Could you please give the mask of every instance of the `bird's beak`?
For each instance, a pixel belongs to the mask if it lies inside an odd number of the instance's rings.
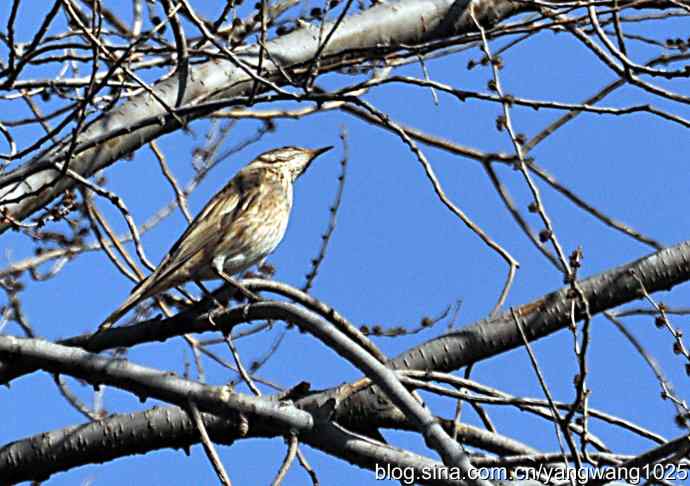
[[[311,150],[310,151],[311,156],[308,161],[302,168],[300,172],[300,175],[304,173],[309,167],[313,161],[315,159],[320,155],[332,149],[334,147],[332,146],[328,146],[320,148]]]
[[[324,147],[312,150],[312,159],[314,159],[320,155],[324,153],[329,151],[335,147],[332,146],[328,146]]]

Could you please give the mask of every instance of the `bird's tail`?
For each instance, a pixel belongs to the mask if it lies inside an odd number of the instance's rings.
[[[98,328],[98,333],[106,330],[113,326],[118,320],[145,298],[149,297],[148,292],[150,288],[148,284],[150,280],[145,278],[138,286],[134,288],[132,292],[125,301],[102,322]]]

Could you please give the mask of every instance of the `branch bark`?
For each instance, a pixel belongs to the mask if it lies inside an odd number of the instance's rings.
[[[193,400],[200,410],[223,416],[241,414],[254,415],[262,417],[285,431],[311,429],[314,424],[311,415],[287,403],[237,393],[228,387],[211,386],[179,377],[172,373],[141,366],[123,359],[103,357],[80,349],[51,343],[43,340],[10,336],[0,336],[0,354],[8,359],[19,358],[29,361],[39,368],[51,373],[68,374],[94,385],[112,385],[137,395],[142,402],[148,398],[155,398],[183,407],[187,406],[189,400]]]

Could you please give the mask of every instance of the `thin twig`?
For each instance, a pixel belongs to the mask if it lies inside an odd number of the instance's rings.
[[[212,465],[221,483],[225,486],[232,486],[230,480],[210,438],[204,424],[202,416],[194,402],[189,398],[188,403],[189,414],[199,433],[201,438],[204,450]]]
[[[340,138],[343,144],[343,156],[340,162],[341,170],[338,179],[338,185],[334,201],[329,208],[330,217],[326,231],[321,235],[321,245],[318,255],[311,261],[312,267],[306,277],[306,281],[302,288],[302,292],[309,292],[318,273],[319,268],[325,257],[327,248],[333,233],[336,227],[338,209],[340,208],[346,178],[349,155],[349,149],[347,141],[347,131],[344,125],[341,129]]]
[[[261,396],[261,392],[254,383],[251,377],[247,372],[242,362],[236,347],[233,342],[232,337],[230,333],[225,335],[225,340],[230,350],[234,360],[239,373],[241,377],[253,393],[257,396]]]
[[[271,484],[271,486],[280,486],[286,475],[290,467],[293,462],[298,450],[298,439],[296,434],[291,434],[285,439],[288,445],[288,449],[285,457],[277,474],[275,478]]]
[[[577,466],[582,467],[578,451],[573,441],[566,423],[562,419],[558,411],[540,368],[537,360],[534,354],[519,317],[513,308],[511,311],[512,317],[521,336],[529,357],[530,361],[535,372],[541,387],[549,403],[553,419],[556,434],[563,459],[563,463],[566,467],[568,463],[565,452],[561,439],[561,430],[562,430]],[[575,486],[574,478],[570,478],[571,485]]]

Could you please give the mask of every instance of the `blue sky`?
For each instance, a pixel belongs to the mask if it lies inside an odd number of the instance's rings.
[[[279,130],[219,165],[189,200],[193,214],[243,165],[263,151],[280,145],[337,146],[336,150],[319,159],[297,183],[292,221],[282,244],[269,260],[277,269],[276,279],[300,287],[317,251],[336,189],[342,151],[338,133],[346,128],[350,153],[344,196],[333,238],[312,292],[357,324],[416,327],[422,317],[438,315],[449,305],[462,301],[456,324],[465,325],[487,315],[498,298],[507,266],[438,201],[416,158],[396,136],[336,111],[297,120],[275,120]],[[531,155],[564,184],[608,214],[669,245],[686,239],[689,220],[687,209],[690,139],[680,126],[642,114],[621,117],[584,114],[539,145]],[[519,305],[562,286],[562,276],[535,250],[508,215],[479,163],[423,146],[449,197],[522,265],[505,306]],[[28,318],[43,338],[54,339],[91,330],[126,297],[131,287],[102,254],[91,253],[70,262],[56,278],[40,283],[30,282],[22,297]],[[673,406],[659,399],[660,387],[640,357],[605,318],[593,320],[590,359],[591,406],[625,418],[672,438],[684,432],[675,426]],[[506,52],[501,77],[506,92],[526,98],[579,102],[613,79],[613,75],[569,35],[544,33]],[[399,121],[462,144],[488,151],[512,151],[509,138],[494,127],[501,106],[473,101],[462,103],[440,92],[437,106],[429,90],[405,85],[388,85],[373,90],[366,99]],[[601,224],[537,181],[559,240],[568,254],[579,245],[585,250],[581,276],[591,275],[640,257],[653,251]],[[195,446],[188,459],[183,452],[166,450],[65,472],[50,479],[47,485],[80,484],[91,479],[99,485],[120,484],[123,478],[140,478],[148,484],[213,484],[216,478],[200,446]],[[83,422],[83,418],[66,405],[48,375],[36,374],[16,380],[10,389],[0,388],[0,417],[0,443]],[[359,372],[311,337],[292,330],[258,375],[288,387],[306,379],[315,388],[326,388],[359,378]],[[106,171],[109,187],[122,196],[139,224],[174,197],[149,149],[142,148],[131,161],[119,162]],[[274,477],[286,449],[278,439],[242,441],[218,451],[235,484],[266,484]],[[524,348],[476,365],[472,378],[516,395],[543,397]],[[571,402],[576,364],[572,351],[572,336],[564,331],[532,345],[555,398]],[[688,391],[683,359],[671,353],[672,339],[648,318],[626,318],[626,324],[657,360],[683,399]],[[557,451],[552,425],[508,408],[494,407],[489,411],[499,431],[544,451]],[[490,73],[484,66],[467,71],[467,60],[481,57],[476,50],[426,62],[431,78],[467,90],[485,90]],[[192,135],[173,133],[158,140],[176,177],[183,183],[192,175],[191,150],[201,144],[210,123],[202,121],[191,124]],[[130,350],[129,360],[159,369],[180,371],[191,355],[181,339],[170,343],[146,345]],[[323,485],[373,484],[371,474],[303,446]],[[157,263],[186,226],[178,210],[142,238],[150,258]],[[652,447],[652,443],[593,421],[591,428],[617,452],[635,454]],[[515,129],[532,137],[561,112],[515,108],[512,112]],[[417,336],[374,339],[389,357],[446,331],[446,320]],[[535,228],[541,228],[537,217],[526,212],[529,194],[518,172],[497,165],[497,171]],[[238,341],[245,362],[260,357],[283,328],[280,324],[268,333]],[[33,253],[32,242],[24,236],[4,234],[2,267]],[[128,394],[109,388],[105,394],[105,408],[116,413],[150,408]],[[624,88],[605,100],[609,107],[651,102],[651,98],[638,89]],[[24,2],[17,37],[26,42],[40,17],[28,11],[38,2]],[[431,455],[420,438],[408,433],[385,432],[392,443]],[[261,123],[241,120],[228,136],[227,148],[250,136]],[[655,298],[674,305],[685,305],[688,295],[687,284]],[[27,116],[24,103],[1,101],[3,120]],[[207,381],[219,384],[236,377],[206,362]],[[284,484],[310,484],[307,475],[294,464]],[[452,417],[454,402],[431,400],[434,413]],[[124,222],[103,200],[99,204],[115,228],[124,231]],[[355,80],[343,75],[327,75],[322,82],[328,87]],[[653,99],[654,104],[687,117],[690,110]],[[422,78],[419,64],[402,67],[399,73]],[[635,59],[646,60],[657,50],[632,48]],[[90,400],[92,389],[70,382],[82,398]],[[17,142],[26,146],[38,132],[25,130]],[[481,424],[467,406],[463,417],[470,423]],[[672,317],[673,324],[684,329],[688,318]],[[680,32],[688,26],[678,22],[666,24]],[[5,25],[7,12],[0,9],[0,25]],[[114,11],[126,2],[107,2]],[[3,332],[20,333],[11,324]],[[56,75],[44,69],[44,78]]]

